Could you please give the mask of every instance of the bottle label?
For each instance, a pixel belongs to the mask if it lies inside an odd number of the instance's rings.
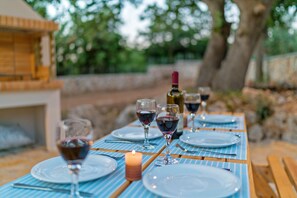
[[[183,115],[182,112],[179,116],[179,120],[177,128],[177,132],[183,132]]]

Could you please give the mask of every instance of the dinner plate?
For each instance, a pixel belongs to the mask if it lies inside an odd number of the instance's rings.
[[[225,115],[212,115],[206,114],[208,115],[201,116],[197,116],[196,119],[201,122],[204,122],[216,124],[220,124],[235,123],[237,120],[235,116]]]
[[[68,170],[66,163],[61,157],[55,157],[50,159],[43,161],[35,165],[31,170],[31,175],[35,178],[42,181],[53,183],[71,183],[71,177]],[[83,163],[79,175],[79,182],[83,182],[96,179],[104,176],[109,174],[114,171],[117,167],[117,162],[113,159],[109,157],[97,155],[89,155]]]
[[[124,127],[113,131],[111,134],[114,137],[127,140],[136,141],[140,140],[144,140],[144,129],[141,127]],[[157,138],[162,137],[162,134],[159,129],[155,128],[150,128],[149,131],[148,135],[148,139],[153,139]]]
[[[239,137],[229,133],[219,132],[199,132],[195,133],[186,133],[182,135],[179,139],[183,142],[190,145],[195,146],[209,148],[217,148],[230,146],[239,142],[240,142],[240,138]]]
[[[223,169],[208,166],[188,164],[178,164],[174,165],[159,167],[154,169],[143,177],[143,183],[146,188],[153,193],[163,197],[202,197],[206,198],[225,197],[232,195],[240,190],[241,186],[241,180],[236,176],[232,173]]]

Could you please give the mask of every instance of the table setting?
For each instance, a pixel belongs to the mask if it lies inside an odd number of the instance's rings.
[[[203,116],[201,114],[197,116],[196,116],[194,120],[195,126],[200,129],[208,128],[209,129],[222,129],[234,131],[235,130],[243,130],[245,129],[244,118],[243,116],[233,115],[227,115],[211,114],[207,114]],[[190,118],[190,116],[188,116],[188,127],[191,127],[192,121]]]
[[[170,147],[171,153],[175,155],[196,156],[221,158],[228,159],[247,160],[247,133],[237,132],[215,131],[208,131],[204,130],[197,133],[189,133],[182,136],[177,140],[173,140]]]
[[[217,175],[222,181],[226,180],[220,176],[222,172],[229,176],[228,172],[236,176],[240,180],[236,180],[236,184],[232,184],[236,186],[236,187],[230,190],[227,190],[227,193],[234,194],[226,197],[234,198],[241,197],[250,197],[250,190],[248,174],[248,168],[246,164],[235,163],[227,162],[221,162],[205,160],[198,160],[187,158],[180,158],[180,165],[201,165],[197,169],[201,168],[200,171],[208,172],[208,170],[204,167],[213,167],[219,171]],[[148,187],[144,185],[143,181],[136,181],[131,184],[119,197],[123,198],[130,197],[147,197],[151,198],[164,197],[224,197],[219,188],[217,190],[216,186],[212,185],[206,187],[198,193],[194,190],[183,196],[182,195],[178,196],[179,190],[180,188],[178,186],[183,184],[179,183],[170,189],[170,191],[163,190],[152,192],[152,186]],[[159,169],[160,167],[155,167],[153,162],[143,173],[145,176],[155,170]],[[192,189],[196,189],[200,187],[197,181],[196,184],[198,185],[193,184]],[[192,183],[189,175],[186,175],[188,181],[187,184]],[[206,194],[212,191],[220,192],[218,194]],[[174,170],[172,172],[174,175],[176,171]],[[241,189],[236,189],[239,185]],[[186,185],[185,189],[189,190]],[[175,168],[173,164],[172,166],[173,169]],[[207,187],[210,187],[211,189],[207,189]],[[183,176],[185,174],[180,174]],[[193,192],[195,194],[190,194]],[[229,170],[225,170],[225,168]]]
[[[6,197],[70,197],[96,197],[230,197],[250,197],[251,173],[249,168],[248,145],[243,114],[236,115],[208,114],[203,111],[204,118],[196,114],[199,107],[190,106],[186,97],[185,99],[186,107],[191,110],[189,115],[190,121],[180,137],[172,139],[180,118],[179,106],[175,104],[157,104],[154,99],[139,99],[136,103],[136,110],[137,120],[121,128],[113,130],[110,134],[98,140],[93,143],[93,130],[89,121],[84,119],[70,119],[62,121],[59,125],[57,136],[57,146],[61,156],[45,160],[33,166],[29,174],[1,187],[0,194]],[[203,122],[217,126],[215,131],[199,127]],[[235,131],[220,130],[233,124],[237,126]],[[201,103],[201,97],[193,94],[188,97],[196,97],[197,101]]]

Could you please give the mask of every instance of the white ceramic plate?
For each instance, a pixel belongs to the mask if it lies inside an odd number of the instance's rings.
[[[195,146],[209,148],[217,148],[230,146],[239,142],[240,142],[240,138],[232,134],[225,132],[227,133],[219,132],[198,132],[196,133],[186,133],[182,135],[179,139],[183,142],[190,145]]]
[[[218,168],[207,166],[187,164],[179,164],[173,165],[155,168],[150,172],[143,177],[143,183],[146,188],[153,193],[163,197],[201,197],[206,198],[223,197],[227,197],[239,191],[241,187],[241,180],[231,172]]]
[[[56,157],[43,161],[35,165],[31,170],[31,175],[35,178],[42,181],[53,183],[71,183],[71,177],[69,174],[67,166],[65,161],[60,157]],[[97,155],[89,155],[83,163],[82,167],[79,174],[79,182],[83,182],[96,179],[104,176],[109,174],[114,171],[117,167],[117,162],[113,159],[109,157]]]
[[[113,131],[111,134],[114,137],[122,139],[127,140],[135,141],[144,140],[144,131],[143,127],[124,127]],[[149,131],[148,135],[148,139],[153,139],[158,138],[163,136],[159,129],[155,128],[150,128]]]
[[[197,120],[201,122],[211,123],[216,124],[222,124],[231,123],[235,123],[237,120],[235,116],[225,115],[214,115],[208,114],[203,117],[201,116],[200,115],[196,117]]]

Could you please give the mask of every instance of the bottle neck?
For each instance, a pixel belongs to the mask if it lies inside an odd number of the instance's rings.
[[[172,89],[178,89],[178,84],[172,84]]]

